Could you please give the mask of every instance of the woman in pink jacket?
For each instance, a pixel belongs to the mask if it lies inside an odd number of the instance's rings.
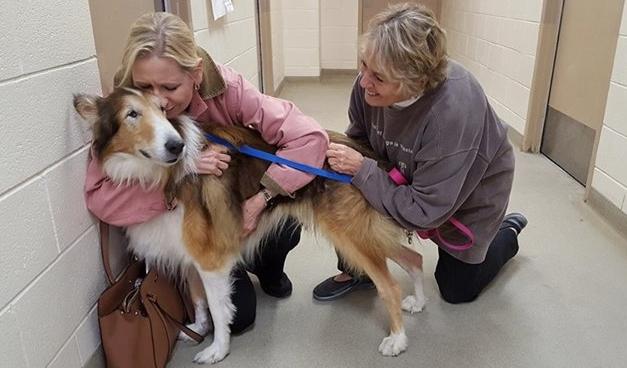
[[[152,13],[141,16],[132,27],[120,69],[115,78],[115,87],[132,87],[151,93],[160,98],[170,119],[184,113],[196,120],[201,127],[209,124],[240,125],[257,130],[266,142],[278,147],[277,155],[317,167],[322,167],[329,138],[315,120],[305,115],[292,103],[262,94],[240,74],[228,67],[215,64],[206,52],[195,44],[192,32],[179,17],[166,13]],[[296,246],[300,238],[300,225],[292,220],[265,245],[257,262],[235,269],[233,303],[238,308],[231,327],[233,333],[241,332],[254,322],[256,306],[255,293],[246,269],[257,275],[262,288],[267,294],[281,298],[291,295],[292,285],[283,268],[288,252]],[[95,216],[113,225],[124,226],[145,222],[169,210],[163,192],[159,190],[145,190],[139,185],[114,185],[104,174],[96,159],[90,161],[88,168],[85,187],[87,207]],[[268,169],[261,181],[264,189],[244,202],[244,235],[255,229],[258,217],[272,196],[290,196],[313,179],[311,175],[273,164]],[[225,151],[205,150],[197,164],[198,174],[219,175],[228,168],[230,157]]]

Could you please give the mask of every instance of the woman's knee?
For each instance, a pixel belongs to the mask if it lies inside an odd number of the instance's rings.
[[[294,218],[290,217],[285,223],[280,232],[279,236],[278,243],[283,245],[286,248],[292,249],[299,243],[301,235],[301,224]]]
[[[474,301],[478,297],[479,293],[472,290],[465,290],[460,288],[452,287],[443,287],[439,285],[440,293],[443,299],[444,300],[449,303],[454,304],[468,303]]]
[[[451,304],[456,304],[472,302],[478,297],[479,293],[472,284],[461,280],[452,278],[441,274],[440,270],[436,270],[435,276],[442,299]]]

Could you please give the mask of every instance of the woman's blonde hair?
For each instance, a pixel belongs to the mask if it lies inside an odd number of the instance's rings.
[[[151,54],[161,57],[167,57],[176,61],[182,69],[189,71],[196,67],[201,59],[192,31],[181,18],[170,13],[159,12],[143,14],[132,25],[123,55],[121,67],[116,74],[114,83],[116,87],[133,85],[131,69],[134,63],[138,58]]]
[[[366,64],[379,72],[386,80],[400,82],[400,92],[412,96],[433,88],[445,79],[447,66],[446,37],[445,31],[440,27],[432,11],[421,5],[407,3],[392,6],[375,16],[370,23],[368,31],[361,38],[360,57]]]

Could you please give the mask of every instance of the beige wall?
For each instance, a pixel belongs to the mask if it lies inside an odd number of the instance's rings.
[[[191,21],[197,43],[209,52],[212,57],[216,62],[230,66],[245,76],[250,82],[259,88],[259,77],[257,39],[257,32],[254,2],[249,0],[233,0],[235,11],[226,15],[214,21],[210,0],[190,0]]]
[[[542,8],[542,0],[511,1],[479,0],[443,0],[442,7],[441,22],[448,32],[449,48],[450,56],[464,65],[478,78],[489,98],[492,105],[502,119],[522,135],[526,122],[531,84],[538,40],[538,34]]]
[[[598,147],[594,172],[592,182],[592,187],[627,215],[627,165],[624,160],[627,156],[627,21],[627,6],[623,10],[621,28],[619,34],[605,113],[604,122]]]
[[[356,69],[358,52],[357,48],[358,30],[359,1],[355,0],[320,0],[320,65],[322,69]]]
[[[283,41],[284,63],[284,76],[320,76],[320,47],[319,43],[320,27],[320,17],[319,0],[282,0]]]
[[[95,306],[96,298],[105,286],[99,253],[97,233],[83,200],[83,186],[89,134],[83,128],[72,108],[72,94],[77,92],[100,93],[100,84],[88,0],[61,0],[3,1],[0,16],[0,42],[2,49],[0,57],[0,158],[0,289],[0,364],[4,367],[78,367],[83,365],[96,349],[99,343]]]

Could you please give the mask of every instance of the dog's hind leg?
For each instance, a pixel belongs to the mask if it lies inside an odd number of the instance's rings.
[[[399,284],[392,276],[387,266],[386,259],[383,255],[379,255],[367,252],[366,249],[374,249],[373,245],[361,244],[355,244],[350,237],[343,236],[337,239],[333,239],[335,244],[342,244],[340,250],[341,254],[352,264],[357,266],[364,270],[376,286],[379,295],[384,302],[390,318],[390,332],[389,336],[385,337],[379,346],[379,351],[386,356],[395,356],[406,350],[407,346],[407,338],[403,325],[401,305],[401,290]]]
[[[207,298],[202,281],[195,267],[191,267],[187,272],[187,278],[186,276],[187,285],[194,308],[194,323],[186,325],[187,327],[201,335],[205,336],[209,331],[211,322],[209,318]],[[179,340],[191,342],[195,341],[185,333],[182,330],[179,334]]]
[[[235,308],[231,300],[231,292],[232,285],[230,277],[231,270],[233,266],[232,263],[219,270],[205,271],[197,267],[200,278],[204,287],[214,327],[214,336],[212,344],[197,354],[194,359],[194,362],[201,364],[209,362],[215,363],[224,359],[229,352],[230,346],[230,325],[234,316]]]
[[[401,304],[402,309],[413,314],[413,313],[420,312],[423,310],[426,300],[424,295],[422,266],[423,260],[422,255],[407,247],[403,246],[398,246],[390,256],[390,258],[405,270],[410,276],[414,285],[414,294],[404,298]]]

